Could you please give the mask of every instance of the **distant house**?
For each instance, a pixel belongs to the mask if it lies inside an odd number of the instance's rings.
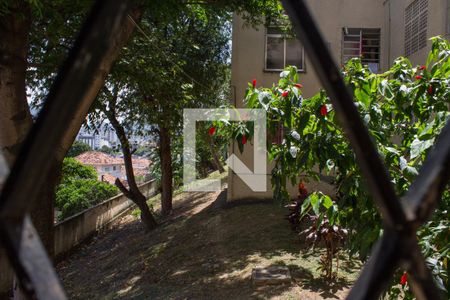
[[[150,179],[149,166],[151,162],[149,159],[141,158],[132,158],[132,163],[135,176],[137,176],[141,177],[142,180],[146,180]]]
[[[430,38],[437,35],[450,39],[450,0],[378,0],[308,0],[307,3],[311,10],[337,65],[342,65],[352,57],[361,57],[363,64],[367,65],[373,72],[383,72],[391,67],[394,59],[400,56],[406,56],[415,64],[424,64],[431,46]],[[232,66],[231,83],[233,99],[232,104],[239,108],[245,107],[243,101],[248,83],[256,78],[258,86],[270,87],[279,80],[280,71],[287,65],[295,65],[298,69],[300,81],[303,85],[303,96],[310,97],[317,93],[322,86],[311,62],[300,41],[285,36],[276,24],[266,27],[262,25],[256,28],[244,26],[244,19],[236,13],[233,18],[232,39]],[[273,195],[270,188],[272,165],[268,165],[266,172],[258,175],[266,175],[268,192],[253,192],[240,178],[240,174],[230,171],[228,185],[228,201],[244,198],[268,198]],[[241,155],[237,144],[232,144],[230,153],[234,154],[252,170],[253,164],[253,147],[249,144]],[[296,194],[295,188],[291,188],[292,195]],[[281,143],[281,137],[276,138]]]
[[[84,165],[93,166],[96,170],[99,176],[98,180],[108,182],[113,184],[116,178],[124,179],[125,178],[122,172],[122,168],[124,164],[123,160],[101,152],[95,151],[88,151],[77,156],[75,159]]]
[[[107,182],[114,184],[116,178],[120,178],[126,186],[126,173],[123,158],[119,158],[97,151],[89,151],[75,157],[75,159],[84,165],[94,166],[99,176],[98,180]],[[132,162],[134,174],[137,178],[138,181],[150,180],[149,170],[150,160],[142,158],[133,158]]]

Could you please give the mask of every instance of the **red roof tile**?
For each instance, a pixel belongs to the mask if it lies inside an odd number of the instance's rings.
[[[83,164],[88,165],[119,165],[123,164],[123,159],[119,158],[116,158],[110,155],[97,151],[89,151],[81,154],[75,157],[76,160]]]

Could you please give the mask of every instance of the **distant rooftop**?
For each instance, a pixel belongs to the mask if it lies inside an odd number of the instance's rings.
[[[88,165],[120,165],[124,164],[123,159],[113,157],[113,156],[97,151],[89,151],[81,154],[75,157],[76,160],[83,164]]]

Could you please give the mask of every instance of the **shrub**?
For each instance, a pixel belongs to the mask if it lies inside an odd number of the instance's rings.
[[[75,179],[64,184],[59,185],[56,192],[56,206],[60,211],[60,215],[58,216],[58,220],[62,220],[112,197],[119,192],[118,188],[110,184],[91,179]]]
[[[281,124],[284,128],[284,139],[281,145],[268,144],[269,157],[276,163],[271,176],[276,199],[285,201],[291,198],[286,189],[287,182],[297,183],[300,174],[306,175],[306,180],[319,180],[319,175],[313,167],[318,166],[321,173],[334,174],[337,192],[332,201],[326,201],[327,205],[320,205],[320,199],[327,200],[319,193],[312,193],[302,206],[300,216],[311,210],[317,217],[317,231],[327,221],[349,229],[349,248],[365,260],[382,233],[381,219],[355,160],[355,156],[335,116],[332,106],[324,90],[309,99],[303,99],[296,68],[290,67],[281,73],[278,85],[271,88],[257,88],[250,83],[245,98],[248,108],[262,108],[267,111],[268,129],[273,131]],[[397,59],[391,69],[381,74],[374,74],[357,59],[350,60],[343,69],[344,79],[353,91],[355,104],[369,131],[387,167],[397,194],[403,196],[413,181],[439,133],[450,118],[449,108],[450,47],[449,42],[441,38],[433,38],[433,45],[426,66],[413,67],[408,59],[401,57]],[[434,275],[437,284],[443,291],[448,284],[448,265],[450,257],[448,226],[448,212],[450,208],[450,193],[446,192],[431,221],[418,232],[420,244]],[[399,271],[392,282],[391,295],[396,296],[399,291],[398,286],[403,269]],[[403,284],[403,293],[410,297],[410,290]]]
[[[66,156],[69,157],[75,157],[85,152],[90,151],[93,149],[88,145],[80,141],[75,141],[72,145],[68,152]]]
[[[90,179],[95,180],[99,177],[94,167],[90,166],[86,166],[80,163],[74,158],[64,158],[63,163],[61,177],[61,183],[65,183],[73,180],[82,179]]]

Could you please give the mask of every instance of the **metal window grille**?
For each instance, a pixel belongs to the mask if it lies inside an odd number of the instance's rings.
[[[412,54],[425,47],[427,42],[427,31],[428,9],[428,0],[414,0],[405,10],[405,55],[408,56]]]
[[[342,63],[346,63],[350,58],[360,57],[363,64],[369,66],[369,69],[376,73],[379,69],[380,61],[380,29],[354,28],[343,28],[342,51]]]

